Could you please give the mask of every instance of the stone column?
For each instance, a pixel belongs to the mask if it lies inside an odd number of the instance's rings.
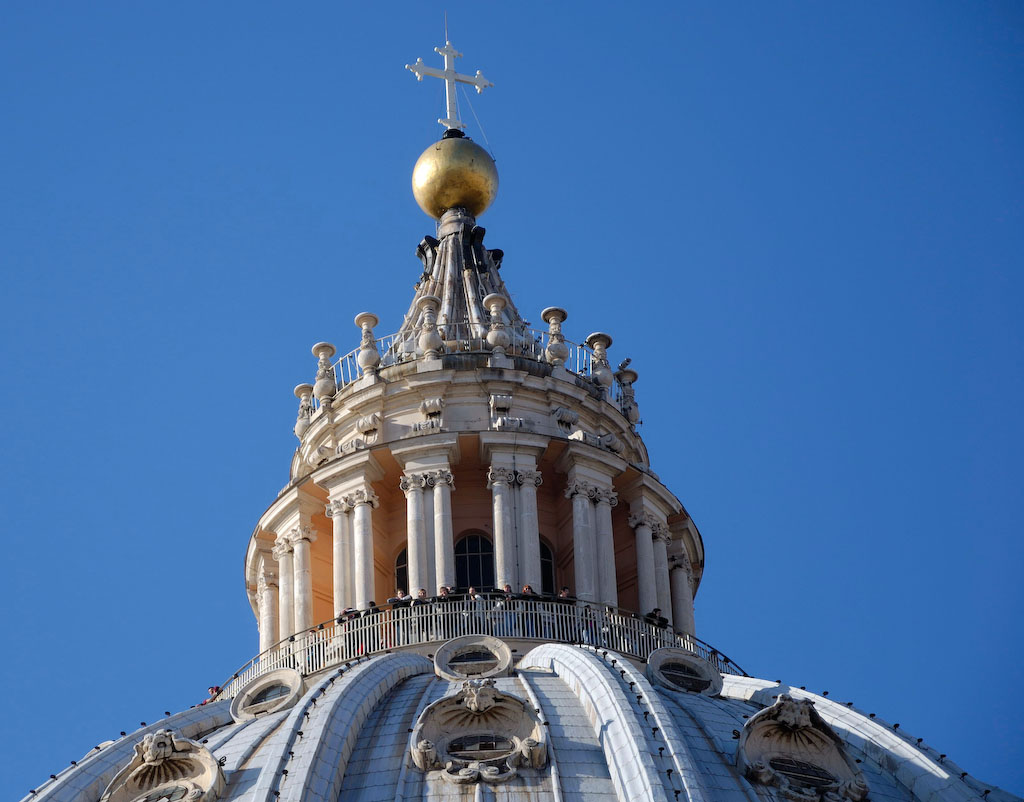
[[[632,514],[629,519],[629,524],[635,531],[635,540],[636,548],[639,612],[645,615],[658,605],[657,589],[655,575],[655,563],[652,536],[653,527],[659,522],[653,516],[648,513]]]
[[[595,518],[596,540],[596,550],[599,599],[603,605],[618,606],[615,552],[612,524],[612,508],[618,504],[618,495],[610,488],[598,488],[596,494]]]
[[[375,599],[374,557],[373,548],[374,544],[372,518],[372,509],[379,506],[379,499],[370,487],[368,486],[345,497],[345,501],[353,506],[353,581],[355,597],[355,608],[365,609],[368,602]]]
[[[500,588],[505,584],[510,584],[516,591],[518,577],[516,569],[515,548],[515,536],[511,492],[515,477],[513,469],[492,466],[488,473],[488,488],[492,490],[496,586]]]
[[[518,534],[520,583],[530,585],[537,594],[542,593],[542,576],[540,556],[539,528],[537,506],[537,489],[542,483],[542,474],[535,470],[516,471],[516,481],[519,486],[519,521]]]
[[[451,493],[454,489],[453,474],[448,470],[439,470],[432,475],[434,483],[433,492],[435,567],[435,585],[454,586],[456,577],[455,570],[454,543],[451,502]]]
[[[693,603],[692,572],[688,558],[684,556],[672,565],[670,572],[675,629],[695,636],[695,627]]]
[[[279,535],[275,540],[273,555],[277,561],[279,569],[279,625],[278,640],[283,640],[294,634],[294,589],[293,545],[288,537]]]
[[[434,476],[429,472],[424,474],[423,510],[424,514],[424,561],[426,582],[433,583],[433,592],[437,592],[438,586],[436,579],[436,556],[434,522]]]
[[[316,534],[311,527],[302,525],[294,528],[289,535],[293,544],[294,560],[294,632],[301,632],[313,626],[311,562],[310,543],[316,540]]]
[[[596,565],[596,541],[594,535],[592,508],[592,500],[597,491],[595,486],[580,481],[570,481],[566,490],[566,497],[572,499],[573,536],[575,587],[576,598],[591,602],[598,601],[599,592]]]
[[[264,560],[258,578],[257,589],[260,620],[259,632],[260,640],[260,653],[266,652],[279,640],[278,607],[278,587],[276,574],[268,569]]]
[[[333,526],[332,555],[333,600],[334,616],[338,617],[346,607],[352,605],[352,551],[350,527],[350,514],[352,507],[339,498],[326,504],[326,516],[332,519]]]
[[[667,547],[670,538],[669,531],[666,525],[659,523],[653,527],[653,545],[655,576],[655,583],[657,594],[657,606],[661,608],[662,614],[668,621],[669,625],[673,624],[672,601],[670,587]]]
[[[400,486],[405,494],[407,502],[407,557],[408,563],[409,591],[414,597],[419,588],[425,588],[430,596],[434,595],[436,588],[432,589],[430,578],[427,574],[426,541],[423,496],[425,478],[423,474],[404,474],[400,481]]]

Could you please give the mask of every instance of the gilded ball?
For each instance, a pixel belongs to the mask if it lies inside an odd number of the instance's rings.
[[[437,219],[448,209],[461,207],[474,217],[483,213],[497,196],[498,176],[495,162],[484,149],[467,138],[451,137],[442,139],[426,149],[418,159],[413,171],[412,184],[415,199],[424,212]]]

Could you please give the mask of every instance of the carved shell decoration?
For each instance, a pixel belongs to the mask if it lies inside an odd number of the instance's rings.
[[[223,791],[224,777],[217,760],[207,748],[168,729],[163,729],[148,734],[135,746],[133,759],[116,774],[102,795],[100,802],[135,802],[140,799],[157,800],[163,798],[181,799],[190,802],[214,802]]]

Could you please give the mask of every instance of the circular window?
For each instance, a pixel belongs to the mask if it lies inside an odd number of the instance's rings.
[[[721,673],[707,661],[692,653],[678,648],[661,648],[653,651],[648,659],[647,675],[651,681],[673,690],[713,696],[721,693],[723,683]]]
[[[512,657],[509,647],[501,640],[483,635],[468,635],[448,641],[439,648],[434,657],[435,672],[439,677],[453,681],[501,676],[507,675],[511,667]]]
[[[303,680],[299,672],[291,668],[282,668],[268,672],[245,685],[232,701],[231,714],[236,722],[246,721],[261,715],[286,709],[290,707],[296,702],[303,692]]]

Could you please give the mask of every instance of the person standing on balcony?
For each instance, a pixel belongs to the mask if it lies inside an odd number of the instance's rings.
[[[412,613],[417,622],[418,643],[424,642],[428,639],[429,625],[428,617],[430,612],[423,608],[430,603],[430,599],[427,597],[425,588],[419,588],[416,597],[409,603],[410,607],[415,608]]]
[[[405,610],[412,600],[411,596],[405,593],[404,589],[396,588],[393,596],[387,599],[387,603],[391,608],[392,630],[392,645],[401,646],[408,643],[408,614]]]
[[[536,604],[540,599],[529,584],[523,584],[519,598],[522,603],[518,605],[521,611],[520,618],[522,622],[523,632],[523,636],[529,638],[535,638],[538,629],[537,624],[538,612]]]

